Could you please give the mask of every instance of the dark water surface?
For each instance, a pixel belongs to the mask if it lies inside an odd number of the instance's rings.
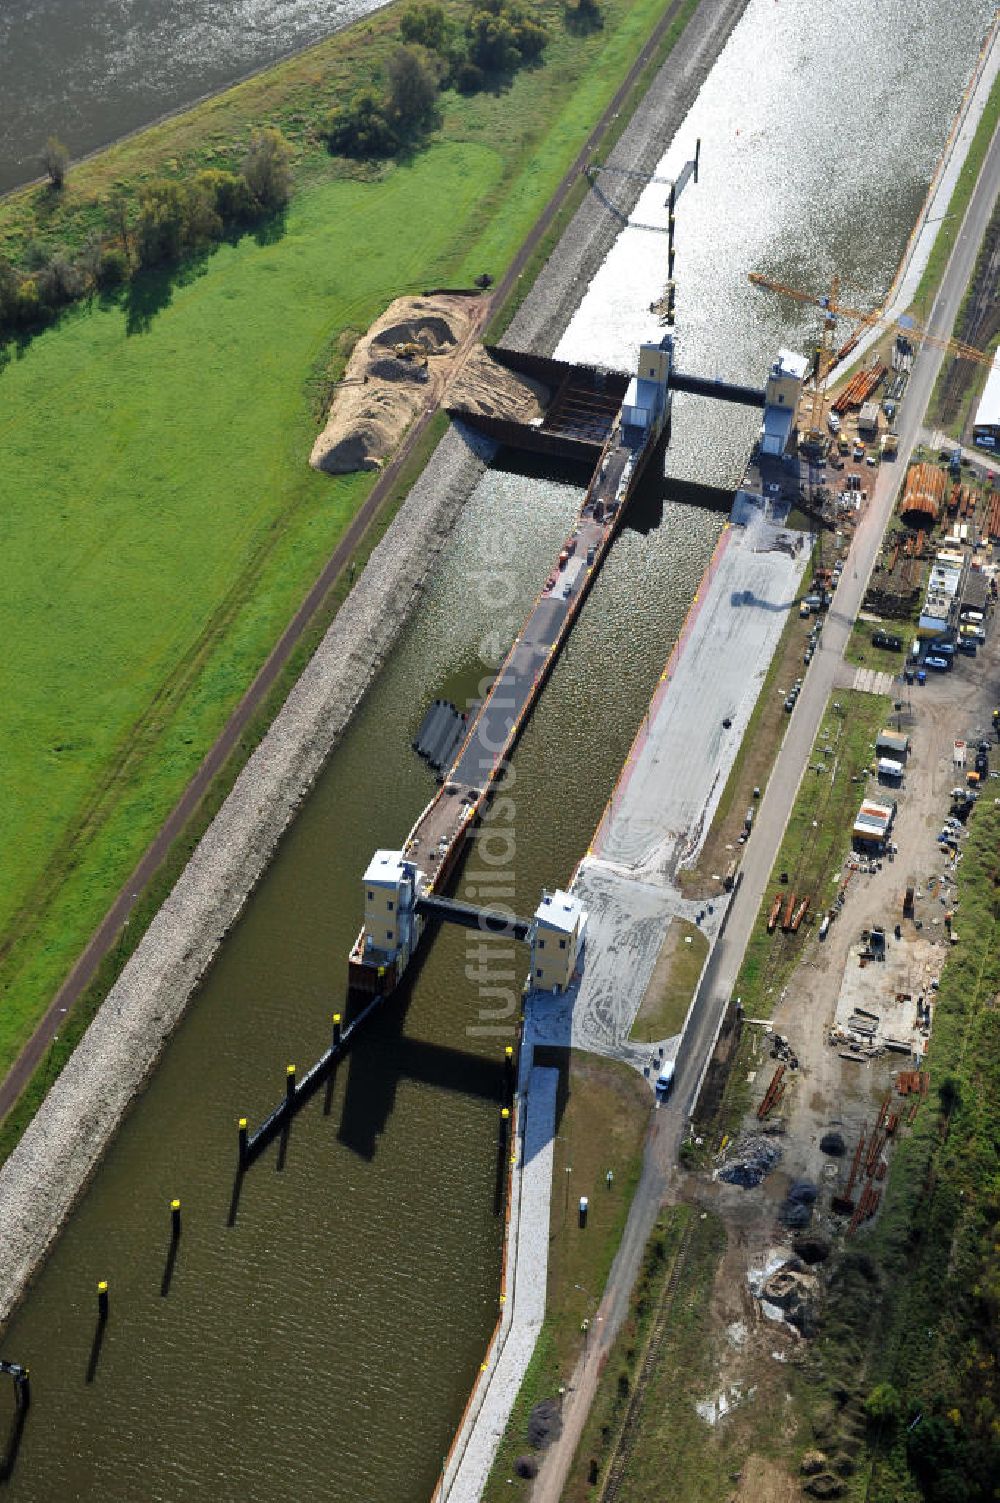
[[[233,1194],[236,1116],[259,1120],[281,1093],[286,1061],[306,1066],[327,1042],[330,1012],[342,1006],[346,952],[360,921],[360,876],[374,846],[397,846],[434,787],[408,745],[429,699],[474,686],[498,638],[506,645],[580,504],[576,484],[494,468],[471,499],[419,608],[303,810],[24,1306],[3,1338],[3,1354],[30,1364],[35,1398],[7,1494],[18,1502],[318,1499],[417,1503],[429,1494],[496,1316],[501,1229],[493,1199],[503,998],[483,995],[466,974],[475,937],[449,929],[429,945],[407,992],[384,1009],[336,1080],[296,1121],[283,1155],[273,1148]],[[678,269],[682,362],[693,369],[759,380],[777,344],[803,340],[809,320],[746,288],[746,272],[757,267],[815,287],[840,263],[861,296],[878,297],[890,279],[992,7],[984,0],[957,9],[947,0],[860,4],[837,20],[824,0],[752,0],[683,134],[703,137],[703,181],[682,200]],[[671,502],[655,480],[636,504],[516,755],[509,858],[500,865],[515,910],[530,913],[542,885],[565,881],[586,846],[718,534],[720,514]],[[661,237],[627,230],[568,335],[593,359],[631,363],[663,274]],[[678,402],[669,470],[690,479],[733,483],[753,434],[754,416],[688,398]],[[111,1280],[112,1313],[103,1344],[95,1346],[95,1283]],[[171,1273],[167,1206],[181,1196],[185,1228]],[[477,849],[464,869],[466,888],[494,869]]]

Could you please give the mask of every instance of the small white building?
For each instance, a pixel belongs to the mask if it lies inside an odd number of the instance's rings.
[[[672,338],[668,335],[659,343],[645,343],[640,347],[637,372],[629,382],[622,409],[622,420],[625,425],[651,432],[663,419],[669,407],[669,380],[673,355]]]
[[[1000,447],[1000,355],[994,361],[975,416],[973,427],[973,441],[976,446],[993,450]]]
[[[786,451],[794,428],[797,408],[808,367],[807,357],[782,349],[772,364],[766,385],[764,417],[760,432],[760,446],[763,454],[780,455]]]
[[[388,960],[398,956],[401,960],[400,971],[405,967],[418,942],[423,924],[415,909],[415,903],[424,882],[423,875],[399,851],[376,850],[364,875],[364,927],[366,952],[384,956]]]
[[[579,900],[567,892],[557,890],[551,894],[545,893],[535,913],[530,933],[531,953],[531,967],[530,986],[532,990],[561,992],[567,989],[577,968],[584,941],[587,916]]]

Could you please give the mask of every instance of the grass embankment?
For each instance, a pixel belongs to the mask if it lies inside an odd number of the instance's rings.
[[[734,988],[747,1017],[769,1017],[816,924],[835,896],[843,860],[850,849],[853,821],[869,783],[868,772],[877,735],[885,724],[890,704],[888,697],[841,689],[827,707],[784,836]],[[811,897],[810,911],[797,934],[767,931],[767,920],[773,898],[780,891],[785,899],[794,892],[798,898]],[[729,1075],[722,1112],[722,1131],[735,1130],[747,1106],[747,1085],[738,1058]],[[749,1034],[741,1045],[741,1051],[750,1048]]]
[[[689,920],[674,918],[670,923],[654,969],[630,1033],[632,1039],[651,1042],[671,1037],[680,1032],[709,951],[707,938],[700,928]]]
[[[525,1498],[531,1485],[514,1473],[517,1458],[531,1450],[527,1425],[532,1411],[539,1402],[558,1398],[560,1388],[568,1382],[587,1335],[581,1327],[586,1319],[591,1325],[620,1241],[641,1166],[642,1149],[651,1109],[650,1091],[629,1067],[587,1054],[537,1049],[536,1064],[558,1064],[561,1070],[559,1123],[555,1146],[545,1322],[483,1496],[484,1503]],[[589,1196],[587,1228],[579,1228],[577,1208],[580,1195]],[[614,1175],[610,1189],[605,1182],[609,1167]]]
[[[19,852],[0,877],[0,1067],[6,1069],[57,985],[197,765],[372,483],[366,475],[330,480],[304,464],[315,432],[314,392],[328,365],[342,359],[342,332],[364,327],[395,295],[433,283],[467,283],[485,267],[502,272],[664,7],[663,0],[608,0],[601,34],[570,37],[553,2],[539,7],[554,18],[545,66],[521,73],[506,92],[444,98],[441,128],[429,149],[364,181],[302,146],[296,191],[280,239],[222,246],[178,280],[143,279],[117,303],[80,307],[27,345],[4,371],[0,456],[10,586],[0,607],[8,669],[3,757],[9,790],[0,825],[5,848]],[[257,122],[290,127],[319,91],[328,103],[370,42],[385,41],[395,11],[372,18],[312,51],[73,170],[53,237],[67,240],[74,208],[112,182],[202,161]],[[0,238],[19,235],[32,190],[0,204]]]
[[[875,1503],[990,1499],[1000,1472],[1000,1280],[997,1261],[1000,1224],[1000,809],[992,802],[976,808],[958,877],[961,942],[947,959],[936,998],[930,1051],[931,1093],[893,1155],[882,1214],[837,1271],[825,1314],[814,1376],[827,1402],[818,1409],[817,1443],[848,1402],[866,1403],[872,1420],[857,1477],[857,1494]]]
[[[689,1206],[679,1206],[663,1211],[647,1247],[642,1271],[633,1294],[630,1309],[602,1377],[564,1495],[566,1503],[583,1503],[599,1496],[610,1465],[620,1451],[625,1460],[620,1495],[639,1503],[653,1503],[667,1496],[678,1503],[705,1503],[705,1499],[727,1497],[731,1490],[726,1459],[706,1445],[706,1426],[693,1407],[711,1393],[714,1363],[704,1337],[710,1318],[711,1288],[725,1243],[725,1231],[717,1217],[703,1217]]]
[[[938,229],[928,261],[917,288],[911,307],[916,317],[922,321],[927,319],[973,192],[994,133],[1000,120],[1000,78],[994,84],[949,202],[948,209]]]
[[[988,355],[995,355],[1000,339],[1000,304],[996,298],[997,264],[1000,259],[1000,205],[993,212],[978,253],[975,267],[953,330],[955,338]],[[928,408],[928,424],[940,428],[958,442],[971,442],[974,409],[981,396],[992,369],[991,364],[946,358],[939,372]]]

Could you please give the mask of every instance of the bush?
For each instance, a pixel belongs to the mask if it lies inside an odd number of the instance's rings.
[[[129,265],[125,252],[117,247],[104,247],[101,251],[96,273],[97,286],[103,290],[112,289],[121,285],[128,279]]]
[[[41,156],[41,164],[53,188],[61,189],[64,184],[69,159],[68,152],[65,146],[55,135],[49,137]]]
[[[63,252],[56,252],[45,267],[39,270],[36,280],[38,296],[41,303],[52,309],[57,309],[79,298],[85,289],[85,277],[78,267],[73,264]]]
[[[404,42],[419,45],[442,56],[446,55],[454,40],[454,29],[441,5],[434,3],[425,3],[411,6],[401,14],[400,31]]]
[[[241,166],[241,175],[254,202],[262,209],[271,211],[284,207],[291,196],[291,148],[279,131],[272,127],[254,132]]]
[[[338,108],[331,113],[324,128],[324,135],[331,151],[339,155],[361,159],[379,158],[393,155],[399,149],[399,138],[387,116],[384,102],[370,88],[357,92],[349,105]]]
[[[896,1422],[901,1412],[901,1399],[895,1387],[890,1383],[885,1382],[877,1385],[871,1390],[864,1404],[866,1415],[876,1423],[885,1422]]]
[[[388,114],[404,128],[419,128],[428,124],[434,116],[438,93],[444,72],[444,65],[435,55],[422,46],[401,46],[392,54],[387,65],[388,83]]]

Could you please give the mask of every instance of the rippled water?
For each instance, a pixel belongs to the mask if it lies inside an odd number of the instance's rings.
[[[494,1212],[498,1075],[503,1039],[482,1033],[486,1001],[466,977],[469,936],[450,929],[428,946],[408,992],[383,1012],[338,1077],[328,1105],[319,1099],[296,1120],[282,1163],[275,1149],[246,1177],[230,1227],[236,1115],[259,1119],[281,1090],[285,1061],[309,1062],[325,1044],[330,1012],[342,1002],[346,951],[360,921],[360,874],[374,845],[397,845],[434,786],[407,744],[430,698],[473,691],[494,631],[507,636],[537,587],[580,501],[576,484],[495,470],[476,489],[421,605],[310,798],[3,1344],[5,1354],[30,1363],[35,1397],[9,1494],[16,1500],[260,1499],[419,1500],[428,1496],[496,1315],[501,1226]],[[877,297],[888,282],[991,8],[984,3],[863,4],[837,25],[822,0],[752,0],[678,145],[703,136],[703,180],[682,199],[677,270],[682,361],[692,369],[757,380],[778,343],[803,341],[809,318],[746,287],[745,272],[760,267],[813,288],[839,264],[860,299]],[[653,476],[632,512],[517,751],[510,896],[517,911],[531,910],[541,885],[565,881],[586,845],[717,536],[721,514],[674,503]],[[663,276],[661,236],[630,229],[590,291],[562,349],[629,366]],[[729,483],[738,475],[756,419],[689,398],[678,402],[669,470],[692,479]],[[90,1382],[95,1284],[111,1279],[113,1315]],[[163,1298],[170,1196],[183,1197],[185,1227],[169,1293]],[[494,557],[490,592],[476,573],[485,549]],[[482,863],[474,851],[463,880],[475,886]]]
[[[184,0],[4,0],[0,8],[0,192],[40,174],[39,154],[49,134],[58,134],[76,158],[197,99],[381,6],[384,0]]]

